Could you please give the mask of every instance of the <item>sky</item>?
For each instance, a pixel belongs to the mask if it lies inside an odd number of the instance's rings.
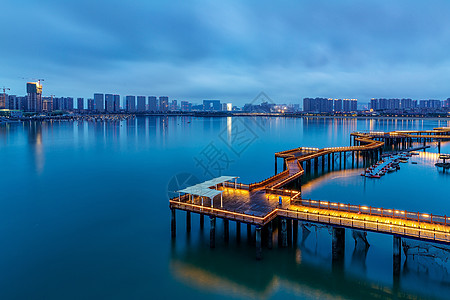
[[[265,1],[205,1],[95,0],[64,1],[58,0],[3,0],[1,6],[2,16],[0,20],[0,87],[10,87],[10,94],[25,95],[27,81],[43,78],[43,94],[91,98],[94,93],[117,93],[121,95],[167,95],[172,99],[200,102],[204,99],[217,99],[239,105],[251,102],[260,92],[264,92],[276,103],[300,103],[304,97],[356,98],[363,103],[374,97],[426,99],[447,99],[450,95],[450,1],[387,1],[383,0],[335,1]]]

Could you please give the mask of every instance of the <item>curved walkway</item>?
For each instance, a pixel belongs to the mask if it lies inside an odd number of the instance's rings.
[[[276,153],[276,157],[284,157],[287,169],[279,173],[260,182],[250,184],[249,190],[268,189],[273,189],[281,187],[303,175],[305,171],[302,167],[301,163],[307,161],[327,155],[341,152],[360,151],[371,151],[381,149],[385,143],[376,139],[396,138],[427,139],[450,139],[450,127],[440,127],[432,130],[420,131],[403,131],[381,132],[354,132],[350,134],[359,145],[355,146],[342,147],[316,148],[297,148]]]

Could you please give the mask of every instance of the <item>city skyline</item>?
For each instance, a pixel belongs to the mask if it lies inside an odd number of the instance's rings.
[[[404,1],[383,4],[375,1],[365,2],[364,7],[353,1],[336,4],[323,1],[278,4],[274,6],[265,1],[247,4],[235,1],[224,3],[210,3],[202,1],[191,4],[180,2],[174,5],[156,2],[141,2],[131,6],[119,3],[79,1],[75,3],[34,2],[26,1],[25,5],[11,2],[4,5],[5,16],[0,21],[4,29],[14,26],[14,30],[5,32],[2,39],[5,46],[0,51],[0,62],[2,69],[0,84],[20,93],[23,89],[23,79],[44,78],[50,94],[66,94],[87,98],[95,91],[110,91],[114,94],[171,95],[173,99],[196,101],[218,98],[241,105],[253,99],[262,90],[284,104],[307,97],[332,95],[337,98],[356,98],[364,103],[375,97],[447,99],[450,93],[448,68],[450,64],[450,58],[446,50],[450,43],[449,22],[444,13],[450,5],[447,1],[427,3]],[[15,22],[20,14],[22,22]],[[37,34],[30,34],[32,28]]]

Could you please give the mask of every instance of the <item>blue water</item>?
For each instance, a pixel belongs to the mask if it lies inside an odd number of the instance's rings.
[[[168,208],[168,195],[175,188],[171,179],[182,173],[191,174],[200,181],[218,175],[238,175],[243,183],[259,181],[274,174],[274,152],[302,146],[321,147],[350,145],[349,133],[356,130],[431,129],[435,127],[450,126],[450,122],[434,120],[366,120],[344,119],[144,117],[107,123],[95,122],[42,122],[0,124],[0,186],[2,191],[0,205],[0,299],[170,299],[178,297],[189,299],[304,298],[346,298],[427,297],[446,298],[450,290],[450,281],[445,263],[440,261],[415,262],[408,259],[408,269],[403,266],[399,285],[394,285],[392,278],[392,237],[369,233],[368,238],[371,245],[368,252],[355,251],[351,234],[347,233],[345,268],[337,274],[331,269],[331,242],[327,228],[315,228],[298,248],[264,250],[264,260],[259,262],[254,259],[254,247],[247,244],[242,228],[243,243],[234,242],[234,224],[230,225],[231,243],[225,246],[220,240],[220,220],[216,249],[209,250],[209,227],[206,219],[204,232],[199,231],[198,216],[193,215],[191,235],[185,234],[184,213],[177,213],[177,239],[172,243],[170,236],[170,212]],[[359,176],[360,170],[337,171],[307,182],[303,188],[304,197],[308,198],[404,209],[439,214],[450,214],[448,194],[450,175],[439,172],[434,166],[437,157],[427,153],[411,158],[419,164],[402,164],[401,170],[375,181]],[[450,153],[450,143],[442,143],[441,153]],[[431,142],[432,148],[426,152],[437,152],[436,144]]]

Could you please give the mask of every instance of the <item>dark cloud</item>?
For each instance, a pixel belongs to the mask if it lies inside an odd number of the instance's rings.
[[[96,91],[126,94],[168,95],[173,98],[199,100],[206,98],[219,98],[241,104],[250,100],[262,90],[278,101],[293,102],[307,96],[356,97],[366,102],[370,97],[446,98],[450,96],[449,73],[450,20],[446,15],[450,7],[448,1],[325,1],[145,1],[85,1],[8,1],[2,4],[3,14],[0,23],[2,30],[0,53],[0,84],[10,86],[16,94],[25,94],[24,77],[45,77],[44,93],[89,97]]]

